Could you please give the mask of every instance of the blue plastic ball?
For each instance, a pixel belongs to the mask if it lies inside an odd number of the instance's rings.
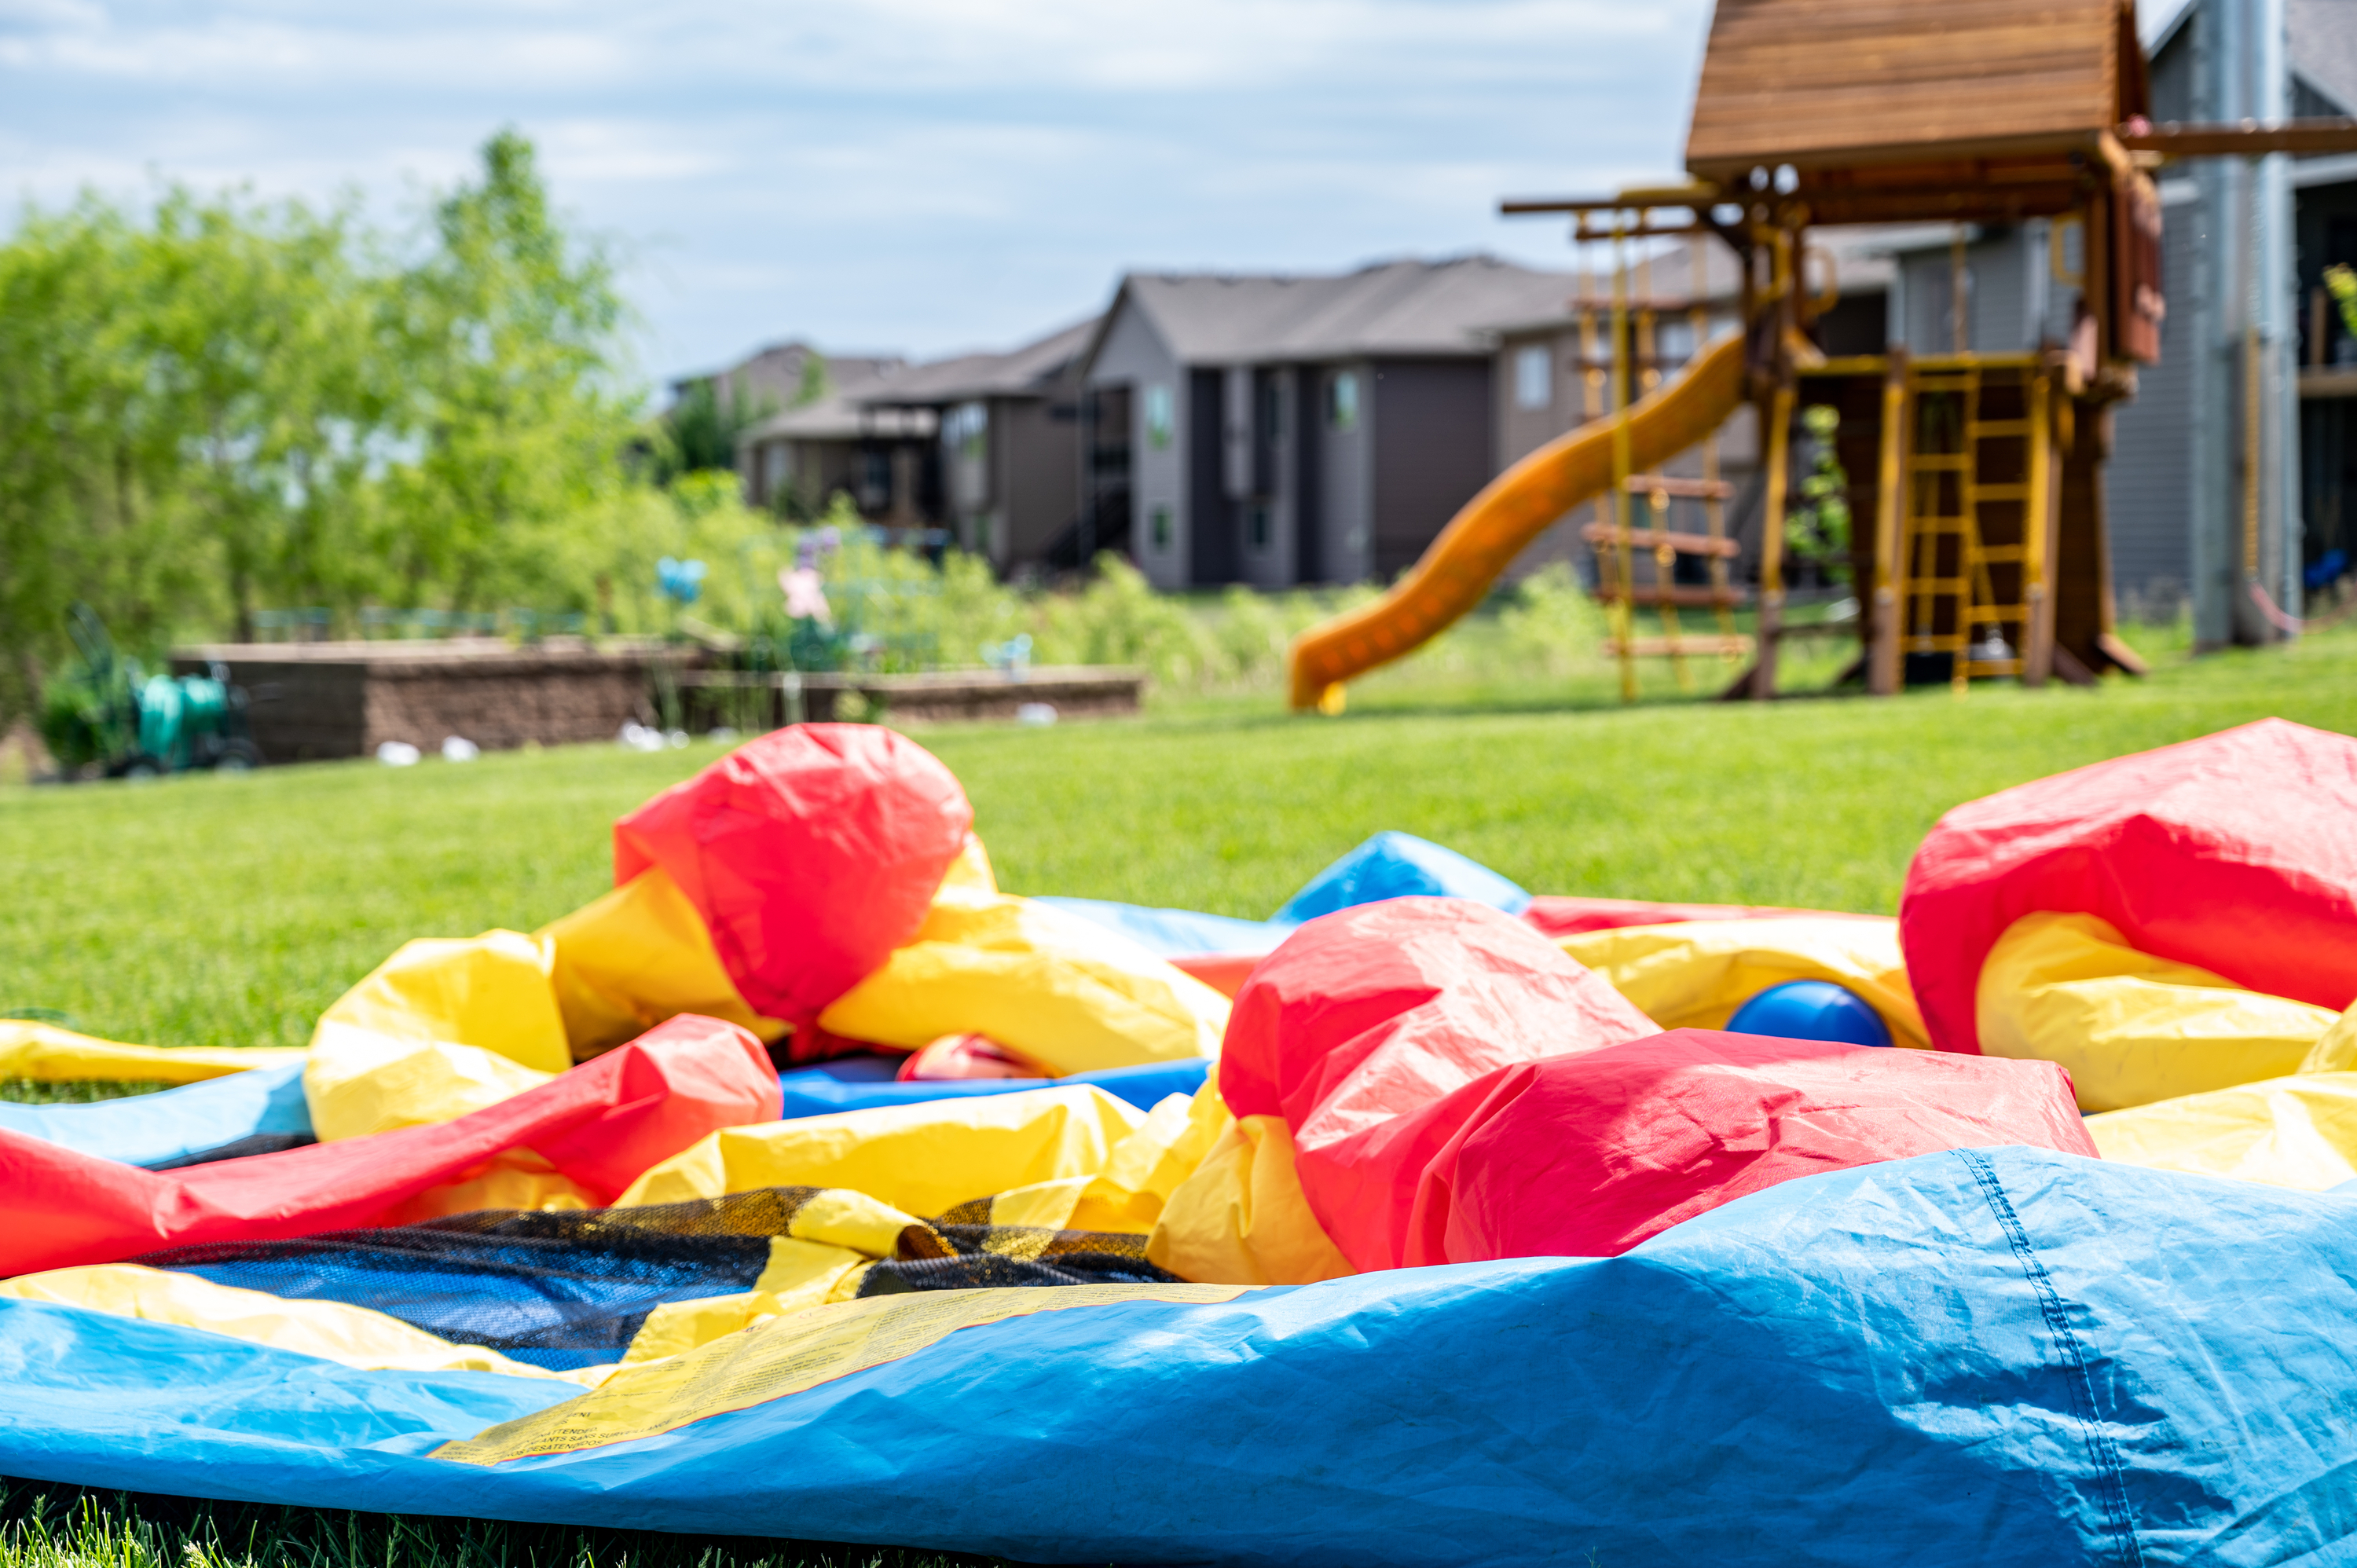
[[[1748,999],[1725,1026],[1728,1032],[1782,1038],[1846,1043],[1865,1047],[1889,1047],[1893,1043],[1888,1027],[1875,1009],[1853,992],[1838,984],[1820,980],[1799,980],[1770,986]]]

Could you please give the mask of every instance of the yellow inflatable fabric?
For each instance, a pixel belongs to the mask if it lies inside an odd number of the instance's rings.
[[[2301,1061],[2298,1070],[2304,1073],[2325,1073],[2357,1069],[2357,1006],[2353,1006],[2334,1022],[2317,1041]]]
[[[2339,1016],[2328,1009],[2243,989],[2211,972],[2138,952],[2101,918],[2080,913],[2040,913],[2022,917],[2005,932],[1985,960],[1976,993],[1976,1026],[1985,1055],[2053,1060],[2069,1070],[2083,1112],[2110,1112],[2279,1077],[2296,1071]]]
[[[1851,989],[1877,1010],[1898,1046],[1928,1049],[1928,1037],[1908,981],[1895,919],[1796,916],[1675,923],[1584,932],[1558,940],[1566,955],[1604,975],[1628,1000],[1663,1028],[1723,1028],[1735,1011],[1757,993],[1775,984],[1803,979],[1826,980]]]
[[[2174,1171],[2230,1177],[2317,1192],[2357,1178],[2357,1070],[2297,1074],[2089,1116],[2087,1129],[2104,1159]]]
[[[0,1079],[44,1082],[88,1080],[130,1081],[185,1085],[245,1070],[284,1066],[305,1058],[305,1051],[291,1047],[162,1047],[113,1042],[39,1022],[0,1020]]]
[[[623,1355],[621,1366],[637,1366],[682,1353],[769,1319],[836,1300],[854,1299],[871,1259],[857,1250],[802,1240],[790,1236],[772,1238],[770,1260],[751,1291],[661,1305],[651,1311]]]
[[[550,979],[551,943],[503,929],[473,938],[413,940],[326,1010],[315,1028],[304,1084],[316,1134],[323,1142],[453,1119],[535,1086],[573,1064]]]
[[[0,1296],[68,1305],[114,1316],[175,1324],[369,1370],[481,1371],[597,1384],[612,1367],[558,1373],[511,1359],[484,1347],[454,1343],[372,1310],[342,1303],[281,1298],[267,1293],[217,1283],[194,1274],[121,1263],[54,1270],[0,1282]]]
[[[1226,997],[1118,934],[1028,899],[945,883],[917,937],[820,1015],[822,1027],[843,1036],[912,1050],[951,1034],[977,1032],[1055,1075],[1215,1055],[1230,1012]]]
[[[848,1188],[907,1214],[932,1217],[968,1201],[1063,1178],[1094,1177],[1106,1171],[1115,1146],[1146,1123],[1146,1114],[1090,1085],[1068,1085],[1000,1095],[882,1107],[720,1131],[647,1171],[616,1201],[617,1208],[667,1203],[779,1186]]]
[[[1215,1082],[1207,1082],[1193,1100],[1190,1119],[1198,1138],[1209,1133],[1212,1141],[1194,1170],[1171,1194],[1146,1244],[1148,1260],[1190,1282],[1240,1285],[1305,1284],[1355,1273],[1311,1213],[1296,1175],[1290,1128],[1280,1116],[1258,1115],[1234,1120],[1220,1099]]]
[[[694,1013],[740,1025],[767,1044],[787,1033],[786,1023],[759,1015],[746,1003],[727,974],[702,918],[667,872],[653,866],[537,933],[552,949],[550,980],[572,1060],[585,1060],[627,1042],[680,1013]]]

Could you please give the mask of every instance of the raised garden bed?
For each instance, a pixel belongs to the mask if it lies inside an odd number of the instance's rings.
[[[693,656],[657,642],[633,642],[594,647],[581,639],[555,639],[519,647],[493,638],[423,640],[210,645],[175,650],[171,664],[176,673],[199,672],[217,660],[249,694],[252,734],[265,760],[274,763],[371,755],[385,741],[403,742],[428,751],[454,735],[487,749],[611,739],[628,722],[653,722],[652,678],[657,667]]]
[[[1059,718],[1125,714],[1139,712],[1147,674],[1143,670],[1123,667],[1033,667],[1019,677],[994,671],[940,671],[915,674],[794,673],[751,674],[714,671],[685,671],[677,677],[690,728],[723,724],[747,730],[801,721],[823,722],[849,715],[848,694],[861,699],[861,716],[909,722],[1011,721],[1029,703],[1052,708]]]

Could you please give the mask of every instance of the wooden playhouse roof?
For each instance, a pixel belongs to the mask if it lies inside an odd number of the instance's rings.
[[[1688,137],[1687,166],[1699,177],[1730,183],[1761,166],[1827,170],[1859,165],[1931,164],[2087,148],[2130,115],[2147,112],[2145,62],[2135,27],[2134,0],[1717,0]]]

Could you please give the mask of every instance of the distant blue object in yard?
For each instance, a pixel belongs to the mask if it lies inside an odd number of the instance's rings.
[[[1730,1017],[1725,1028],[1729,1032],[1780,1038],[1847,1043],[1859,1046],[1887,1047],[1893,1045],[1888,1026],[1874,1008],[1853,992],[1831,982],[1800,979],[1770,986],[1749,998]]]
[[[1315,876],[1271,918],[1276,922],[1300,923],[1338,910],[1401,897],[1433,896],[1465,897],[1517,916],[1530,905],[1532,895],[1507,878],[1453,850],[1405,832],[1389,831],[1375,834]]]
[[[659,586],[665,596],[683,606],[694,604],[700,595],[702,582],[707,574],[706,564],[702,560],[691,559],[683,561],[666,556],[659,560],[657,572]]]
[[[2335,547],[2325,552],[2316,564],[2307,568],[2304,573],[2304,585],[2308,592],[2318,592],[2330,585],[2349,571],[2350,560],[2344,550]]]

